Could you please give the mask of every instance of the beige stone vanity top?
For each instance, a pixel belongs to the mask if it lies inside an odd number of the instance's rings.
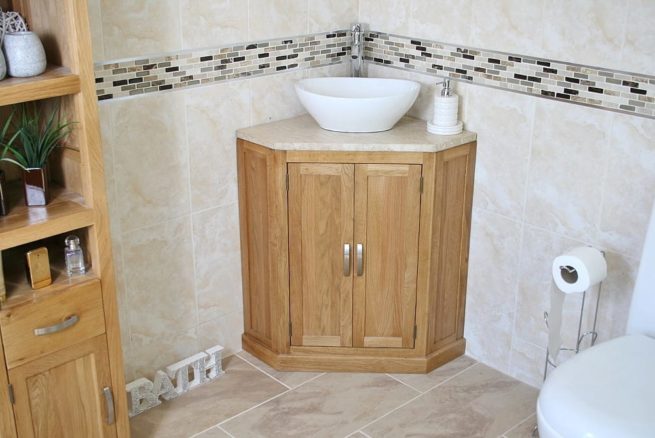
[[[328,131],[320,128],[311,116],[306,114],[298,117],[237,130],[237,136],[244,140],[274,149],[283,150],[349,151],[382,151],[405,152],[437,152],[474,141],[478,136],[474,133],[465,131],[457,135],[444,136],[431,134],[426,131],[426,121],[410,117],[403,117],[393,129],[384,132],[370,133],[348,133]]]

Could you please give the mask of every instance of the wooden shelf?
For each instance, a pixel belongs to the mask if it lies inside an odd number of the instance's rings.
[[[74,94],[80,92],[80,79],[78,75],[72,74],[68,68],[64,67],[49,65],[44,73],[38,76],[27,78],[8,78],[0,81],[0,106],[61,96]]]
[[[8,188],[9,212],[8,216],[0,216],[0,251],[69,231],[90,226],[94,224],[94,212],[92,208],[86,206],[81,195],[71,192],[56,186],[51,187],[52,198],[50,203],[44,207],[25,207],[22,192],[22,184],[10,184]]]

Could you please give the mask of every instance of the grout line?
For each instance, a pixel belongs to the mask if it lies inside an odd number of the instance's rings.
[[[411,389],[420,393],[422,393],[424,392],[403,381],[397,378],[390,374],[387,374],[385,375],[400,383],[410,388]]]
[[[421,397],[425,395],[429,392],[451,380],[479,364],[475,363],[461,371],[446,379],[438,384],[434,386],[424,393],[419,394],[379,417],[359,428],[359,432],[363,430],[367,427],[375,423],[393,413],[402,408]]]
[[[233,435],[229,432],[220,426],[216,426],[216,428],[220,430],[229,436],[229,437],[234,438],[235,438],[234,435]]]
[[[357,431],[363,435],[368,438],[372,438],[372,437],[362,430]]]
[[[477,362],[477,361],[473,364],[472,364],[454,375],[437,384],[425,391],[424,395],[425,394],[433,390],[449,381],[467,371],[479,364],[482,362]]]
[[[499,436],[501,437],[506,437],[507,433],[511,431],[517,427],[531,418],[536,416],[536,413],[532,413],[517,423],[513,425],[508,429]]]
[[[258,366],[253,363],[242,356],[240,354],[241,352],[237,353],[236,352],[236,356],[256,369],[267,376],[289,389],[293,389],[294,388],[290,386],[281,381],[270,374]]]
[[[326,374],[324,373],[314,377],[292,389],[288,389],[288,390],[274,396],[248,409],[237,414],[218,423],[217,426],[221,427],[224,424],[236,418],[257,408],[271,401],[291,392],[312,381]]]

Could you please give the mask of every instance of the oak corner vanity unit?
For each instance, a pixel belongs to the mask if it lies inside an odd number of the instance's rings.
[[[476,135],[468,132],[452,136],[436,136],[425,133],[425,122],[405,116],[392,131],[367,134],[336,133],[323,130],[307,115],[238,131],[238,174],[245,326],[243,348],[275,368],[285,370],[353,371],[425,373],[464,353],[463,329]]]

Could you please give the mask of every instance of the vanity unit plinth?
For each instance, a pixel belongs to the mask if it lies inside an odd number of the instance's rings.
[[[346,134],[321,130],[308,115],[238,131],[237,152],[244,308],[243,348],[278,370],[390,372],[426,373],[465,352],[463,332],[472,193],[476,145],[476,134],[466,132],[450,137],[427,135],[423,121],[406,117],[391,131],[371,134]]]

